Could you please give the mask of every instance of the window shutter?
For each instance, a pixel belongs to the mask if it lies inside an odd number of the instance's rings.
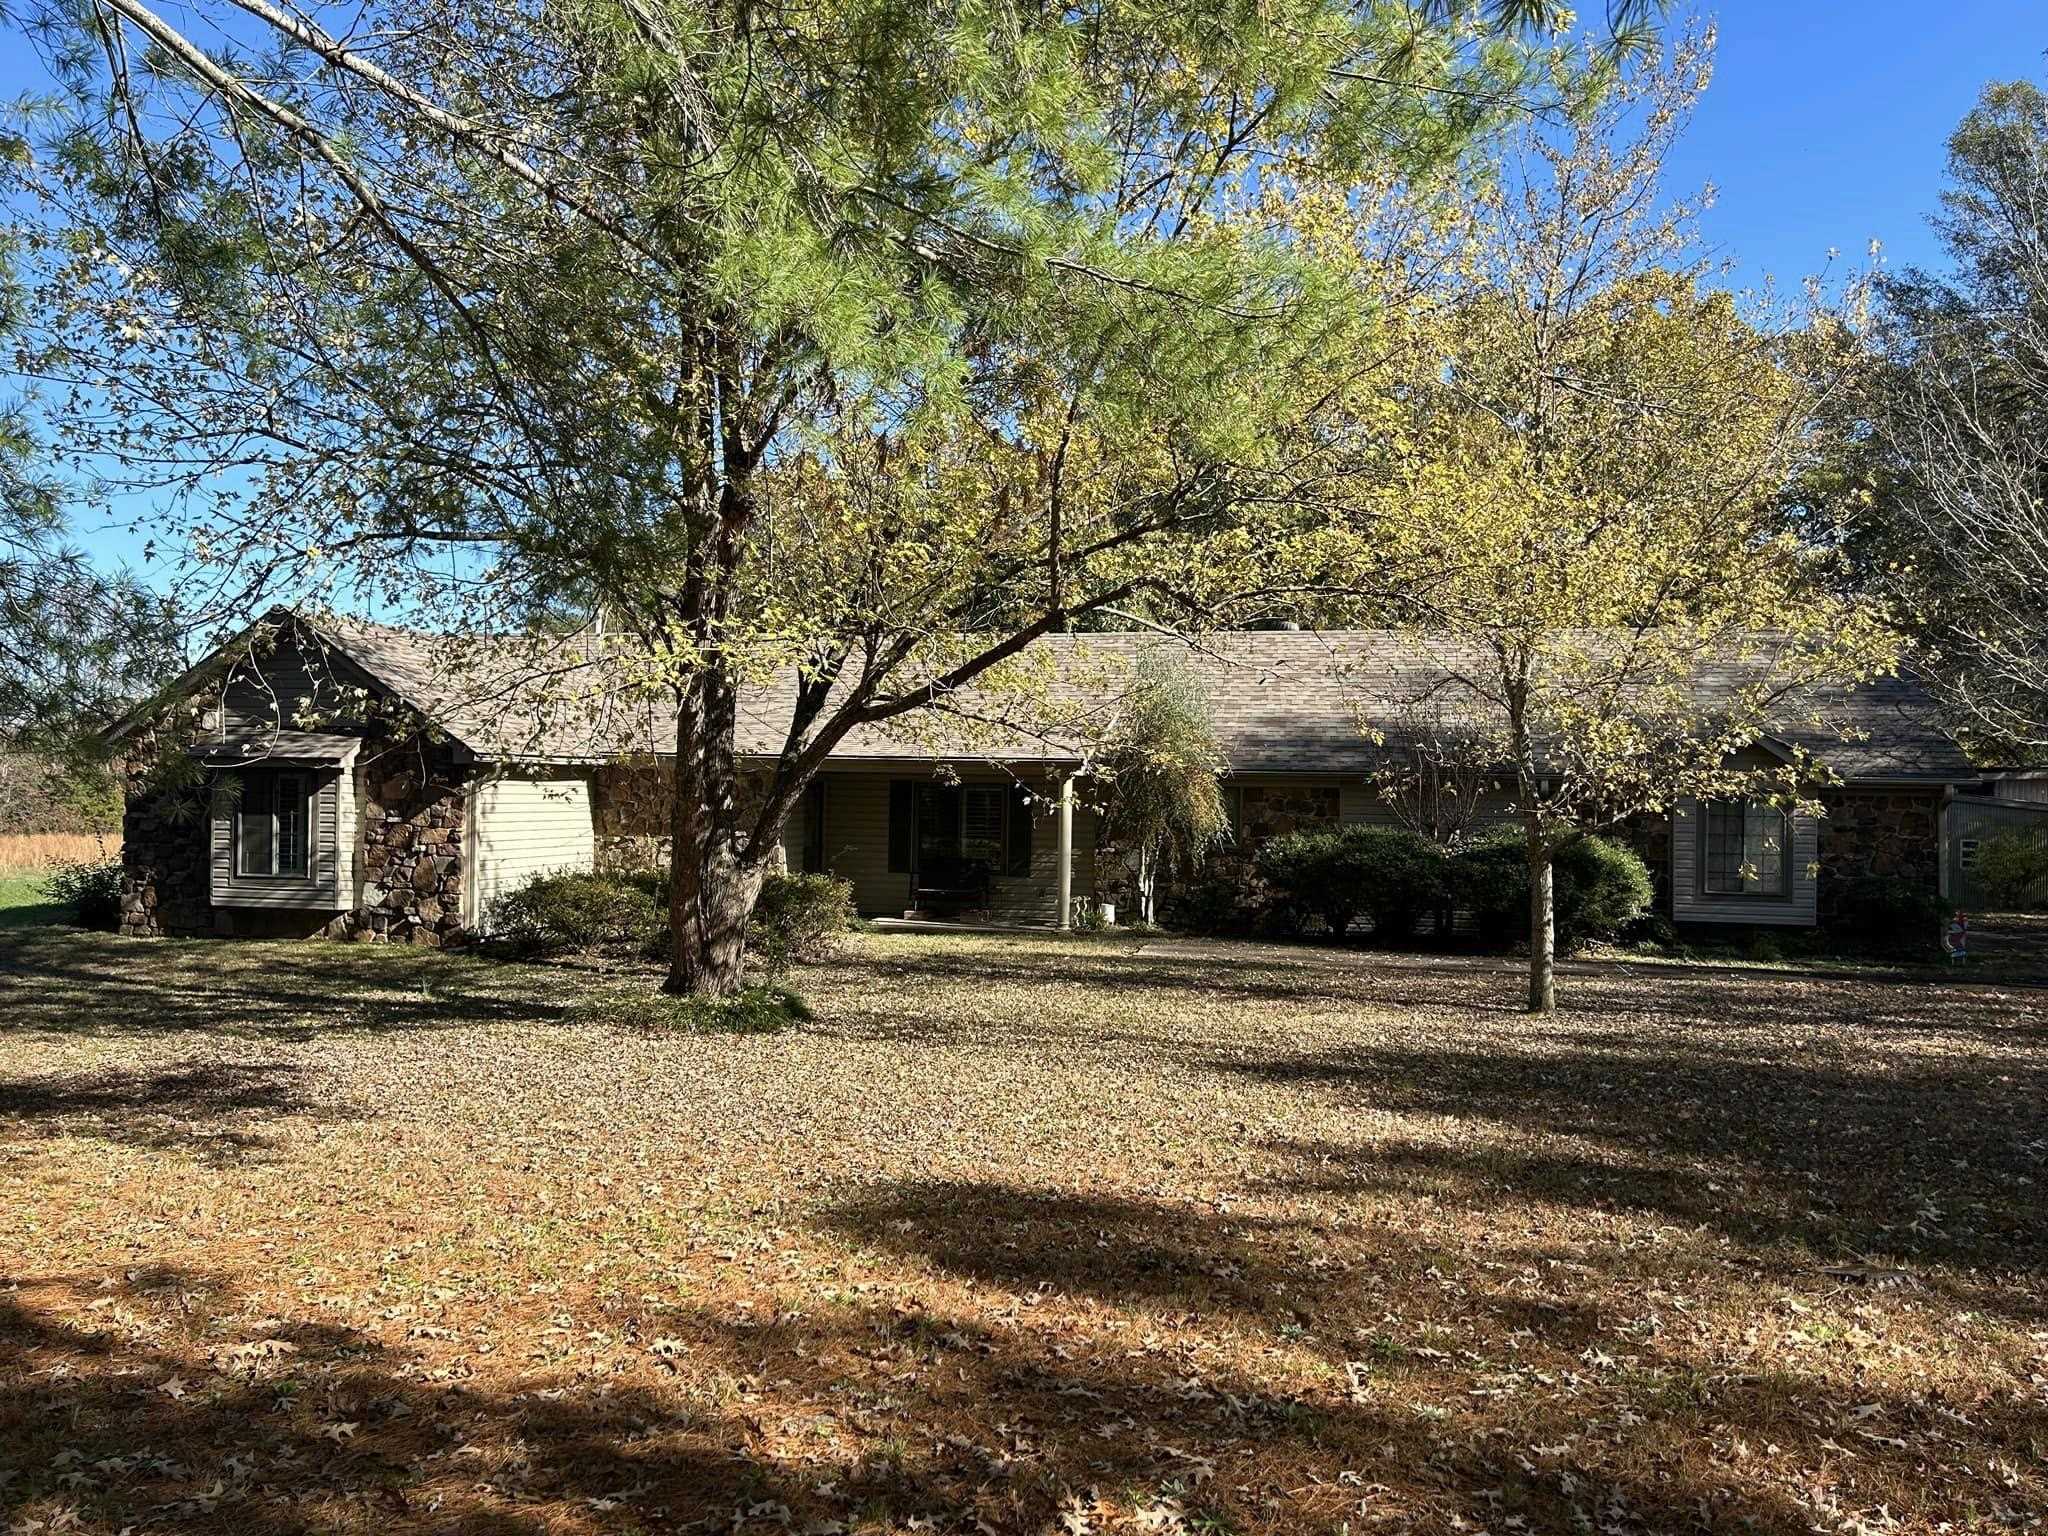
[[[825,872],[825,782],[823,778],[814,778],[806,787],[803,799],[804,819],[804,836],[802,854],[802,870],[808,874],[820,874]]]
[[[1010,791],[1008,813],[1007,863],[1006,872],[1011,877],[1028,877],[1031,871],[1033,828],[1033,813],[1025,787],[1021,784],[1013,784]]]
[[[914,828],[914,783],[909,780],[891,780],[889,787],[888,833],[888,872],[893,873],[909,873],[911,869]]]

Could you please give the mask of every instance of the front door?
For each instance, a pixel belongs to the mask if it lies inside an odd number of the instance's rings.
[[[961,861],[961,787],[934,782],[918,784],[915,805],[915,829],[911,878],[913,891],[929,883],[951,884],[957,880]]]

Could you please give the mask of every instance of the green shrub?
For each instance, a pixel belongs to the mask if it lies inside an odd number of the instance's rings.
[[[766,986],[749,986],[730,998],[712,999],[677,997],[658,992],[622,989],[598,994],[572,1007],[571,1015],[579,1021],[648,1033],[667,1031],[758,1034],[778,1032],[813,1017],[806,1003],[794,992]]]
[[[1374,938],[1397,943],[1412,937],[1421,917],[1435,908],[1445,892],[1447,874],[1445,857],[1438,845],[1412,831],[1387,827],[1354,827],[1342,832],[1336,868],[1339,878],[1354,888],[1361,909],[1371,918]]]
[[[1258,873],[1271,891],[1273,908],[1296,929],[1307,916],[1320,919],[1333,936],[1342,937],[1360,915],[1369,918],[1376,938],[1398,942],[1412,936],[1421,917],[1435,907],[1444,890],[1446,871],[1442,851],[1420,835],[1400,828],[1355,826],[1338,830],[1298,832],[1269,841],[1255,859]]]
[[[771,975],[780,975],[792,963],[823,959],[856,921],[852,885],[844,879],[824,874],[771,874],[765,881],[749,925],[748,946],[761,959]]]
[[[71,908],[74,923],[83,928],[111,931],[118,925],[123,868],[119,862],[103,863],[72,863],[56,866],[42,883],[42,893],[52,901]]]
[[[1592,940],[1616,939],[1647,914],[1654,899],[1654,885],[1646,865],[1631,847],[1607,838],[1588,835],[1566,846],[1553,859],[1553,912],[1558,948],[1572,950]],[[1525,836],[1520,829],[1505,827],[1489,832],[1450,856],[1447,886],[1455,905],[1471,914],[1483,944],[1498,948],[1529,935],[1529,873]]]
[[[1259,848],[1254,859],[1255,872],[1271,891],[1270,908],[1282,929],[1298,933],[1310,917],[1319,918],[1334,936],[1342,937],[1361,904],[1356,886],[1339,876],[1340,835],[1332,831],[1302,831],[1272,838]]]
[[[667,933],[666,912],[642,881],[593,873],[542,874],[491,904],[489,928],[495,940],[523,954],[538,955],[577,951],[586,953],[619,946],[644,949]]]
[[[1928,884],[1889,876],[1866,876],[1840,883],[1831,893],[1831,912],[1828,923],[1830,936],[1838,947],[1875,954],[1924,956],[1936,953],[1955,907]]]
[[[1447,861],[1445,888],[1454,907],[1470,914],[1483,947],[1503,948],[1528,932],[1529,876],[1523,834],[1512,828],[1500,828],[1461,846]]]
[[[1253,875],[1235,860],[1215,861],[1203,866],[1186,879],[1175,882],[1162,906],[1166,925],[1173,930],[1209,936],[1243,936],[1261,929],[1265,905],[1262,890]]]
[[[1981,840],[1974,877],[1987,903],[1997,910],[2024,912],[2048,911],[2048,834],[2013,827]]]
[[[1558,946],[1566,950],[1578,948],[1590,940],[1614,940],[1650,909],[1656,891],[1644,860],[1628,845],[1600,836],[1584,836],[1559,852],[1554,859],[1554,906]]]

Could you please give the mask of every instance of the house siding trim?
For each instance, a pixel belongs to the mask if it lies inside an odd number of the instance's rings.
[[[1762,926],[1809,927],[1818,925],[1818,879],[1819,819],[1808,814],[1790,816],[1789,889],[1784,896],[1709,895],[1702,890],[1699,853],[1703,819],[1701,801],[1687,797],[1673,811],[1671,835],[1672,919],[1679,923],[1713,923]]]

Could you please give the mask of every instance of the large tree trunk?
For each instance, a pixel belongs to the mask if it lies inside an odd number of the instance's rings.
[[[1548,1014],[1556,1007],[1555,969],[1554,865],[1550,843],[1532,824],[1528,833],[1528,851],[1530,918],[1528,1011],[1534,1014]]]
[[[730,685],[709,667],[690,684],[677,712],[675,789],[671,818],[671,969],[663,990],[676,994],[713,998],[734,995],[743,985],[746,929],[764,880],[763,850],[744,845],[738,827],[738,778],[734,742],[734,698]]]

